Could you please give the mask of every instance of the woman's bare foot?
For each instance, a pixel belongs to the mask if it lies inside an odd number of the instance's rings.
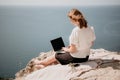
[[[34,67],[38,69],[41,69],[45,67],[46,66],[39,64],[41,65],[35,65]]]

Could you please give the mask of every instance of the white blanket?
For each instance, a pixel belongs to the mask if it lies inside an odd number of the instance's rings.
[[[59,65],[61,64],[56,65],[52,65],[47,67],[40,70],[38,70],[32,73],[25,77],[25,80],[69,80],[74,77],[76,77],[82,73],[89,70],[94,69],[97,67],[97,63],[93,61],[88,61],[90,62],[80,63],[80,66],[76,67],[75,67],[74,71],[73,71],[71,66],[67,65]]]

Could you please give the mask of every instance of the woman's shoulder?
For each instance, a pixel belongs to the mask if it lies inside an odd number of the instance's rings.
[[[93,30],[94,30],[94,27],[92,26],[89,27]]]
[[[75,30],[75,32],[80,30],[79,27],[75,27],[75,29],[74,27],[72,31],[74,32]]]
[[[88,26],[88,30],[90,30],[94,31],[94,27],[92,26]]]

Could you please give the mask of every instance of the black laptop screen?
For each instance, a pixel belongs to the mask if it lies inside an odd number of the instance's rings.
[[[52,48],[53,46],[54,51],[57,51],[62,49],[62,47],[65,47],[62,37],[61,37],[51,40]]]

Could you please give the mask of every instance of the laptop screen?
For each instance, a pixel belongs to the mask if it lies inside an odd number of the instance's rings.
[[[52,48],[53,46],[54,51],[58,51],[62,49],[62,47],[65,47],[62,37],[61,37],[51,40]]]

